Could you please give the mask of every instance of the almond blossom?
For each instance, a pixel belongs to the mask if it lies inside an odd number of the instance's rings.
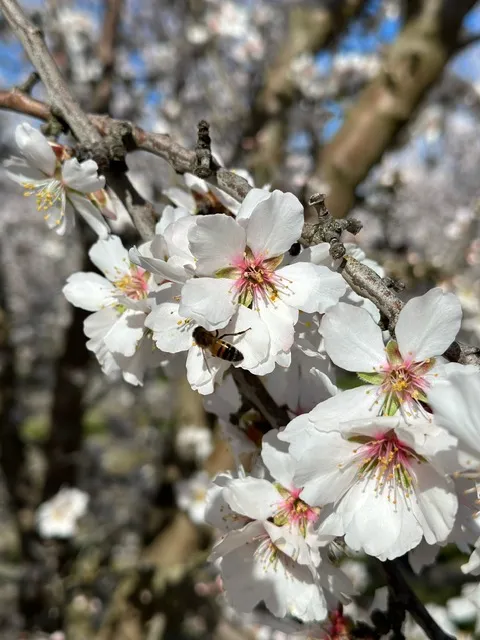
[[[270,193],[260,189],[252,189],[245,198],[235,219],[220,214],[197,218],[188,233],[189,246],[195,260],[195,277],[188,280],[182,289],[180,311],[183,316],[192,318],[209,331],[224,328],[240,305],[253,309],[267,326],[270,336],[272,354],[289,353],[294,337],[294,326],[298,319],[298,310],[322,313],[334,305],[345,291],[346,286],[341,276],[326,267],[307,262],[300,256],[287,266],[280,267],[285,253],[299,239],[303,225],[303,206],[293,194],[276,191]]]
[[[186,364],[188,380],[193,389],[204,395],[213,392],[215,382],[220,380],[230,365],[242,367],[261,375],[273,370],[275,363],[269,356],[269,334],[264,324],[251,309],[240,307],[230,322],[221,332],[213,333],[213,340],[225,338],[226,343],[235,347],[240,355],[239,362],[231,362],[220,358],[207,348],[203,348],[196,343],[193,333],[200,325],[191,318],[187,318],[181,315],[179,301],[182,287],[171,283],[163,286],[156,296],[156,303],[144,324],[150,329],[158,349],[170,353],[188,352]]]
[[[357,372],[358,377],[369,385],[352,390],[358,404],[358,417],[371,413],[393,415],[399,410],[405,419],[425,412],[421,403],[427,402],[427,394],[433,382],[439,381],[449,368],[459,366],[444,364],[441,356],[454,340],[460,328],[462,312],[457,297],[436,287],[423,296],[411,299],[400,312],[395,330],[396,338],[384,346],[382,331],[366,310],[342,303],[327,312],[322,320],[321,331],[324,337],[326,351],[336,365],[348,371]]]
[[[238,611],[249,612],[262,600],[273,614],[280,617],[291,615],[303,621],[323,620],[338,600],[344,600],[346,592],[351,588],[345,576],[319,553],[320,538],[313,532],[312,524],[318,519],[319,510],[311,509],[297,497],[298,491],[288,483],[288,470],[279,473],[289,487],[284,487],[281,482],[272,483],[265,479],[250,477],[233,478],[223,474],[215,480],[215,484],[208,496],[206,520],[227,534],[214,546],[211,558],[218,560],[227,598]],[[266,455],[269,467],[275,476],[286,460],[286,454],[275,454],[274,437],[270,440],[271,449]],[[322,544],[327,544],[331,537],[326,537]]]
[[[63,147],[49,142],[40,132],[26,123],[17,126],[15,133],[16,142],[24,157],[23,159],[13,158],[6,162],[7,174],[11,179],[23,186],[25,197],[35,195],[37,210],[42,213],[47,226],[62,235],[75,224],[74,208],[101,238],[107,237],[110,232],[101,212],[103,197],[98,192],[105,187],[105,178],[97,175],[98,167],[95,161],[89,160],[79,163],[76,158],[64,159]]]
[[[296,464],[294,479],[298,485],[304,487],[299,497],[311,506],[332,505],[332,511],[323,524],[324,530],[334,535],[344,535],[346,544],[355,551],[363,551],[382,560],[393,559],[416,547],[423,538],[430,544],[446,541],[454,525],[458,502],[453,482],[445,473],[445,458],[454,451],[456,440],[442,429],[427,422],[417,422],[411,426],[405,424],[400,417],[376,417],[371,419],[342,422],[343,418],[340,413],[335,421],[330,404],[338,404],[339,395],[322,403],[312,413],[294,419],[278,437],[290,443],[289,452]]]
[[[121,370],[128,381],[134,384],[141,384],[145,367],[150,363],[159,362],[159,357],[153,353],[153,343],[145,328],[145,320],[151,308],[152,302],[148,295],[159,288],[150,273],[130,262],[128,253],[117,236],[112,235],[105,239],[100,239],[89,249],[89,256],[93,263],[103,272],[104,276],[91,272],[78,272],[71,275],[63,289],[63,293],[70,303],[85,310],[94,312],[84,323],[85,334],[90,338],[86,346],[95,353],[104,371],[110,375]]]
[[[88,494],[76,488],[69,488],[65,487],[49,500],[41,504],[36,511],[36,525],[40,536],[44,538],[69,538],[75,535],[77,528],[77,520],[83,516],[86,512],[89,500]]]

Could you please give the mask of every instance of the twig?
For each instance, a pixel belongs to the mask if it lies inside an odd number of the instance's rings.
[[[95,128],[72,95],[46,45],[41,30],[31,22],[16,0],[0,0],[0,4],[5,18],[12,30],[19,38],[48,92],[52,105],[69,125],[76,138],[81,142],[90,143],[100,140],[101,136]]]
[[[260,412],[272,429],[279,429],[286,426],[290,421],[287,411],[283,408],[278,406],[272,398],[258,377],[243,369],[237,368],[233,368],[232,373],[233,377],[239,389],[240,394],[256,409]]]
[[[454,638],[443,631],[431,616],[420,600],[413,591],[403,575],[402,569],[398,560],[382,562],[382,567],[386,574],[393,594],[397,602],[401,603],[405,609],[409,611],[417,623],[431,640],[454,640]]]
[[[198,125],[197,143],[195,147],[196,159],[195,175],[203,179],[207,178],[214,172],[214,168],[212,164],[211,139],[209,133],[209,125],[205,120],[201,120]]]

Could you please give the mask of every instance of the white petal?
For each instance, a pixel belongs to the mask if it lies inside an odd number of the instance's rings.
[[[245,331],[247,332],[237,336],[234,335],[226,337],[226,341],[236,347],[242,354],[244,358],[237,366],[247,369],[252,369],[263,363],[267,360],[270,350],[270,336],[267,328],[256,312],[239,304],[236,312],[231,321],[221,332],[222,335],[227,334],[235,334]]]
[[[62,168],[62,178],[65,185],[71,189],[85,193],[89,193],[97,191],[105,187],[105,178],[102,176],[98,177],[98,164],[93,160],[86,160],[80,164],[75,157],[64,162]]]
[[[361,372],[372,372],[378,369],[386,360],[381,329],[375,323],[369,313],[363,309],[344,303],[340,303],[328,311],[322,319],[320,330],[324,338],[325,349],[332,360],[336,365],[348,371]]]
[[[43,173],[49,176],[53,176],[56,164],[56,157],[54,152],[48,142],[42,133],[27,123],[24,123],[17,126],[15,133],[16,142],[27,162]]]
[[[404,358],[411,356],[415,361],[419,362],[428,358],[441,355],[455,339],[460,327],[462,315],[461,305],[457,297],[451,293],[444,293],[439,287],[431,290],[424,295],[408,301],[400,313],[395,330],[400,352]]]
[[[225,499],[233,511],[237,512],[254,520],[266,520],[275,514],[282,499],[278,491],[269,481],[252,477],[248,477],[241,479],[237,479],[228,484],[223,493]]]
[[[184,217],[191,216],[188,210],[184,208],[180,207],[174,207],[170,205],[166,205],[161,214],[161,218],[157,223],[155,229],[155,235],[162,236],[165,232],[168,226],[173,223]],[[166,195],[166,191],[164,189],[163,193]]]
[[[295,320],[293,320],[289,309],[281,300],[277,300],[274,304],[266,304],[262,301],[259,302],[258,309],[260,317],[267,327],[270,335],[271,351],[274,355],[282,352],[289,352],[294,340],[294,328]]]
[[[245,226],[246,223],[257,205],[265,200],[270,196],[269,192],[263,189],[253,188],[248,193],[242,202],[236,216],[236,220]]]
[[[68,198],[76,210],[84,219],[87,223],[100,238],[106,238],[110,233],[110,228],[106,222],[105,219],[96,206],[87,198],[69,191]]]
[[[428,401],[433,410],[436,422],[444,427],[475,452],[480,453],[480,373],[468,371],[453,371],[447,374],[447,379],[436,382],[428,393]]]
[[[180,207],[192,214],[196,212],[196,203],[191,193],[177,187],[172,187],[163,190],[163,194],[167,197],[178,207]]]
[[[293,480],[296,464],[294,460],[288,453],[288,445],[279,439],[276,431],[272,430],[265,435],[262,440],[262,459],[265,465],[274,479],[280,483],[285,489],[294,489]]]
[[[247,236],[247,244],[255,255],[262,255],[267,258],[282,255],[300,238],[304,221],[303,207],[298,198],[292,194],[276,190],[271,193],[267,193],[267,198],[258,203],[253,210],[248,221],[246,230]]]
[[[207,330],[214,330],[222,328],[226,325],[236,310],[236,305],[234,301],[235,295],[232,289],[232,280],[221,278],[195,278],[187,281],[182,290],[180,313],[185,317],[194,319]]]
[[[91,260],[99,270],[103,272],[108,279],[113,282],[130,273],[130,262],[128,252],[123,246],[121,239],[115,235],[111,235],[105,239],[100,239],[89,249],[89,256]]]
[[[382,560],[393,559],[402,555],[417,546],[422,537],[422,529],[415,518],[409,505],[405,503],[405,497],[403,491],[398,491],[395,502],[387,497],[387,489],[380,493],[375,491],[375,482],[369,481],[361,481],[357,479],[350,490],[341,501],[337,508],[338,513],[342,515],[346,542],[353,549],[357,551],[361,550]]]
[[[188,276],[187,277],[183,259],[178,262],[173,258],[167,261],[161,260],[163,259],[143,256],[136,247],[132,247],[128,253],[130,260],[144,269],[168,281],[178,283],[184,283]]]
[[[370,385],[362,385],[362,386],[344,391],[318,404],[308,415],[310,421],[314,423],[318,429],[325,430],[336,428],[337,423],[366,418],[374,418],[378,412],[378,407],[375,403],[374,387]]]
[[[197,391],[204,396],[213,393],[215,381],[221,377],[230,364],[210,355],[207,351],[192,345],[188,352],[186,365],[187,371],[187,379],[193,390]]]
[[[341,275],[332,271],[326,267],[304,262],[299,262],[276,270],[276,275],[286,279],[288,288],[286,292],[281,291],[281,296],[285,303],[295,308],[308,313],[318,312],[323,313],[338,303],[339,299],[345,293],[346,284]]]
[[[110,282],[105,278],[96,273],[84,272],[73,273],[67,280],[67,284],[63,287],[63,292],[67,300],[73,305],[89,311],[98,311],[104,307],[115,304],[115,299],[113,296],[114,288]]]
[[[195,326],[192,322],[186,322],[184,318],[178,313],[179,305],[175,303],[164,303],[154,308],[152,312],[148,315],[145,322],[145,326],[153,331],[153,338],[158,348],[169,353],[175,353],[190,349],[194,343],[192,333]]]
[[[33,184],[40,183],[44,184],[46,180],[45,174],[37,169],[26,164],[24,160],[7,159],[4,163],[4,167],[6,168],[6,173],[10,179],[23,186],[26,183],[31,183]]]
[[[128,357],[133,356],[137,348],[137,344],[143,336],[145,313],[128,310],[120,315],[118,319],[104,338],[107,348],[111,351]]]
[[[198,218],[188,215],[187,216],[183,216],[167,228],[164,235],[164,238],[167,249],[167,253],[170,258],[171,259],[178,256],[183,258],[188,262],[194,263],[194,258],[190,250],[189,243],[189,232],[191,228],[195,226]]]
[[[199,275],[213,275],[220,269],[234,265],[243,258],[245,247],[245,230],[232,218],[222,214],[203,216],[195,219],[196,224],[191,228],[188,234],[190,249],[196,260],[196,270]]]
[[[434,468],[431,464],[425,463],[415,464],[417,483],[415,491],[417,497],[419,510],[417,517],[422,527],[425,539],[428,544],[433,544],[445,541],[453,528],[458,507],[458,501],[454,489],[452,481]]]
[[[240,208],[240,202],[222,190],[218,188],[213,185],[210,185],[210,190],[225,207],[230,211],[235,214],[237,214]]]

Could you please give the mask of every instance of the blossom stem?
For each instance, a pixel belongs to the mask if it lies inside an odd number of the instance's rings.
[[[402,604],[405,610],[409,612],[417,623],[431,640],[454,640],[454,638],[443,631],[435,621],[409,585],[404,575],[400,560],[396,559],[383,562],[382,567],[387,576],[390,587],[397,601]]]

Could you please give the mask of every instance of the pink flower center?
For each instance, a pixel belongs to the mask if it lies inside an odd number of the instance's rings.
[[[388,500],[396,505],[398,492],[401,491],[408,500],[411,496],[415,481],[415,474],[412,470],[413,464],[425,462],[424,458],[415,452],[410,446],[399,439],[393,430],[371,437],[367,436],[359,436],[351,439],[361,444],[354,452],[356,459],[359,460],[358,478],[364,480],[375,482],[375,493],[382,494],[386,491]]]
[[[113,283],[121,295],[125,296],[133,300],[141,300],[147,297],[149,289],[149,283],[150,273],[142,268],[132,264],[130,268],[130,273],[115,281]]]
[[[248,307],[257,308],[260,301],[262,301],[266,304],[275,302],[279,296],[280,291],[287,292],[290,281],[276,273],[276,269],[282,261],[282,256],[267,259],[262,255],[255,255],[247,248],[243,256],[234,262],[233,268],[227,276],[235,279],[234,288],[238,298],[238,302]]]
[[[376,374],[358,374],[365,381],[378,385],[377,395],[382,396],[382,405],[380,413],[384,415],[394,415],[399,408],[402,413],[406,412],[415,413],[419,410],[424,414],[424,409],[421,404],[427,402],[426,392],[431,384],[426,376],[435,364],[435,360],[432,358],[416,363],[411,356],[405,358],[400,354],[396,341],[390,341],[386,347],[387,361]]]
[[[274,484],[282,497],[281,501],[278,505],[278,510],[273,519],[274,523],[278,526],[282,526],[288,524],[300,529],[301,533],[305,536],[308,523],[317,521],[320,509],[311,507],[304,502],[299,498],[302,489],[293,489],[289,490],[278,484]]]

